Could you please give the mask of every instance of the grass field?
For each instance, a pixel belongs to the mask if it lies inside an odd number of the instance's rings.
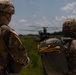
[[[37,49],[37,45],[41,42],[36,42],[33,40],[37,39],[33,36],[20,36],[20,38],[23,43],[23,44],[25,47],[27,51],[28,55],[30,59],[30,63],[28,67],[26,68],[23,67],[21,72],[18,74],[14,74],[15,75],[43,75],[42,72],[42,66],[39,54]],[[13,75],[13,74],[12,74],[12,75]]]
[[[36,41],[35,42],[36,38],[35,36],[20,36],[20,38],[27,51],[27,53],[30,59],[30,63],[28,67],[26,68],[23,67],[20,73],[18,74],[14,74],[15,75],[43,75],[42,72],[42,64],[40,59],[40,55],[39,55],[37,47],[37,46],[41,43]],[[60,37],[60,35],[58,36],[59,35],[55,36],[51,36],[50,38],[56,37]],[[12,75],[13,75],[13,74],[12,74]]]

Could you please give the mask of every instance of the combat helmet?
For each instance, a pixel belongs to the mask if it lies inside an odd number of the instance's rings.
[[[62,29],[63,33],[67,36],[76,38],[76,20],[73,18],[69,18],[64,21]]]
[[[15,10],[15,9],[11,1],[9,0],[0,0],[0,12],[5,13],[14,14]]]

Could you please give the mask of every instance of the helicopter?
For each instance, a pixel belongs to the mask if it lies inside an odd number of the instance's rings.
[[[38,36],[36,40],[38,41],[42,41],[49,38],[50,37],[50,33],[48,32],[47,31],[47,27],[40,27],[44,30],[39,30],[38,32]]]
[[[34,31],[38,31],[38,35],[35,41],[40,41],[40,42],[46,39],[49,39],[50,37],[50,33],[46,31],[48,30],[46,29],[55,30],[56,30],[60,28],[61,27],[49,27],[41,26],[43,27],[39,26],[28,26],[31,27],[36,28],[33,30],[21,29],[19,30],[24,31],[32,31],[32,32]]]

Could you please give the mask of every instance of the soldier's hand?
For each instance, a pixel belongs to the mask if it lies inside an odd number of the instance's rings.
[[[30,61],[29,57],[27,57],[27,62],[26,60],[27,64],[23,67],[25,68],[29,65]]]

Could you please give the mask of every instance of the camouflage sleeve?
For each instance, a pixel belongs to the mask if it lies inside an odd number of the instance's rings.
[[[29,57],[28,59],[27,53],[21,41],[15,31],[12,31],[10,34],[9,43],[8,47],[10,51],[9,52],[15,62],[17,62],[26,66],[29,62]]]

